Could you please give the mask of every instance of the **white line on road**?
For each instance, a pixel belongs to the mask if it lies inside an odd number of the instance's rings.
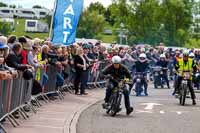
[[[165,111],[161,110],[160,113],[161,114],[165,114]]]
[[[163,104],[153,103],[143,103],[140,105],[146,105],[145,110],[151,110],[155,107],[153,106],[159,106]]]
[[[150,111],[140,110],[136,110],[136,113],[148,113],[152,114],[154,112]]]
[[[178,114],[179,115],[180,115],[184,112],[186,113],[186,111],[170,111],[173,112],[174,112]]]

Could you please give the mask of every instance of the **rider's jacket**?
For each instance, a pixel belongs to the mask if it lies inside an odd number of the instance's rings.
[[[156,65],[161,67],[166,68],[168,67],[168,63],[170,62],[163,60],[165,61],[159,60],[156,64]]]
[[[149,63],[147,61],[143,62],[138,61],[136,62],[135,63],[136,72],[147,72],[147,71],[149,67]]]
[[[189,57],[188,61],[183,61],[185,60],[181,59],[177,62],[176,67],[175,67],[178,72],[178,75],[181,76],[183,75],[183,71],[189,71],[191,74],[192,75],[193,71],[196,70],[196,66],[195,62],[191,59]],[[192,76],[191,76],[190,80],[192,80]]]
[[[115,79],[122,79],[127,78],[131,79],[131,75],[129,71],[126,66],[120,64],[120,66],[117,70],[113,65],[113,64],[108,66],[103,70],[102,74],[105,75],[109,75],[109,74]]]
[[[165,61],[159,60],[156,64],[156,66],[159,66],[163,68],[167,68],[169,63],[170,62],[163,60]],[[167,70],[166,69],[166,71],[167,71]]]

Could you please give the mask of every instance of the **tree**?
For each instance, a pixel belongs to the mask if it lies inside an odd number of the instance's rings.
[[[77,37],[82,38],[95,38],[97,35],[103,31],[104,27],[106,24],[104,16],[99,14],[97,11],[93,11],[91,12],[87,10],[83,12],[80,18],[80,19],[77,32]]]
[[[9,5],[10,8],[16,8],[16,5]]]
[[[0,2],[0,7],[7,7],[7,4],[6,4],[2,2]]]
[[[45,18],[45,22],[48,24],[49,28],[51,27],[52,17],[52,15],[47,15]]]
[[[91,12],[96,11],[98,12],[96,13],[103,15],[104,14],[106,10],[104,6],[99,2],[94,2],[96,3],[91,3],[88,8],[87,10]]]
[[[189,34],[189,29],[192,23],[192,7],[193,3],[188,0],[163,0],[162,7],[162,12],[163,16],[162,20],[165,25],[165,29],[168,33],[169,38],[167,43],[170,45],[183,46],[186,41],[187,37]],[[185,32],[183,37],[180,37],[179,35],[181,29],[182,34],[184,30],[184,32]],[[178,35],[180,38],[177,38]]]
[[[4,35],[10,35],[11,31],[11,25],[8,23],[4,22],[0,22],[0,33]]]

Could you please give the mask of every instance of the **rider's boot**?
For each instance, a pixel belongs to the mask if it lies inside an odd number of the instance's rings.
[[[126,114],[129,115],[132,113],[134,109],[132,108],[134,107],[130,107],[126,109]]]
[[[192,101],[193,106],[194,105],[196,105],[196,100],[194,98]]]
[[[148,88],[144,88],[144,92],[145,96],[148,96],[147,89]]]

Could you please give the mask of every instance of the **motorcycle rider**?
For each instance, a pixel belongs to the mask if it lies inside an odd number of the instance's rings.
[[[113,89],[118,86],[118,82],[115,81],[119,79],[124,79],[126,78],[131,79],[131,75],[127,68],[123,65],[120,63],[122,62],[120,57],[118,56],[114,56],[112,59],[112,64],[105,68],[102,73],[104,75],[109,75],[113,78],[110,79],[106,90],[105,103],[103,104],[103,108],[107,108],[109,106],[108,101],[109,103],[109,99],[112,94]],[[133,107],[130,106],[130,102],[129,93],[128,87],[126,87],[123,92],[124,96],[126,111],[127,115],[129,115],[132,111],[133,113]],[[121,110],[120,108],[119,111]]]
[[[199,80],[197,80],[196,73],[198,71],[194,71],[196,72],[193,72],[193,83],[195,88],[196,86],[198,91],[200,87],[199,84]],[[198,63],[195,57],[195,55],[192,51],[189,55],[189,58],[193,60],[196,65],[198,65],[197,63]],[[197,66],[197,67],[198,67],[199,66]]]
[[[169,63],[166,59],[166,58],[165,54],[161,54],[160,56],[160,60],[156,63],[156,66],[159,66],[163,68],[167,68]],[[168,77],[167,70],[162,70],[163,72],[162,77],[165,81],[167,84],[167,86],[170,90],[170,87]]]
[[[193,60],[195,63],[196,65],[197,61],[195,57],[195,54],[191,52],[189,55],[189,58]]]
[[[173,63],[175,69],[177,63],[181,58],[181,54],[179,50],[177,48],[175,52],[175,57],[173,59]],[[177,75],[175,72],[174,77],[174,86],[173,84],[174,88],[176,88],[176,83],[177,85],[176,81],[177,83]],[[171,94],[174,95],[176,94],[176,89],[174,89],[173,93]]]
[[[180,86],[183,78],[182,75],[183,73],[181,72],[185,71],[189,71],[191,74],[191,78],[189,80],[188,84],[189,90],[191,94],[192,104],[195,105],[196,105],[196,100],[195,102],[196,97],[193,89],[192,80],[192,74],[195,70],[196,71],[197,68],[195,63],[194,60],[190,59],[189,57],[189,53],[188,51],[184,51],[183,53],[183,57],[181,60],[180,58],[175,67],[175,68],[178,73],[177,80],[175,87],[176,92],[181,93],[179,92],[180,90]]]
[[[147,81],[148,83],[147,78],[147,71],[149,67],[149,65],[146,54],[143,53],[139,55],[139,57],[138,61],[135,62],[135,70],[137,74],[137,72],[141,73],[145,73],[144,76],[144,80],[142,80],[142,84],[144,85],[144,92],[145,96],[148,96],[148,94],[147,90],[148,86]],[[141,95],[140,92],[136,92],[136,96],[140,96]],[[133,84],[136,82],[134,78]]]

